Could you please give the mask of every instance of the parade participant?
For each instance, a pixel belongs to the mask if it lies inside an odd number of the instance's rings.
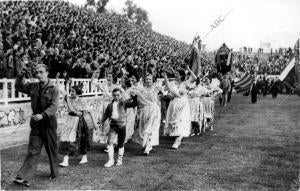
[[[98,110],[93,112],[94,120],[98,121],[102,121],[101,120],[106,109],[108,104],[113,100],[112,94],[112,90],[119,87],[118,85],[113,83],[113,77],[111,73],[110,72],[107,76],[107,83],[103,83],[103,84],[96,82],[96,79],[95,79],[97,71],[95,71],[92,77],[92,85],[97,87],[97,88],[101,89],[103,93],[103,97],[101,99],[101,103],[100,111]],[[109,130],[109,121],[106,121],[104,125],[99,129],[95,130],[99,132],[97,135],[99,137],[94,137],[94,139],[101,143],[107,143],[108,136]]]
[[[134,97],[132,93],[132,101],[131,99],[127,100],[122,99],[121,89],[117,88],[115,88],[112,92],[113,100],[107,107],[99,126],[103,126],[105,121],[108,119],[110,120],[110,126],[108,138],[108,158],[109,158],[108,162],[103,165],[108,168],[113,166],[115,162],[114,159],[114,149],[113,144],[116,137],[117,135],[118,137],[118,157],[116,165],[119,166],[123,164],[124,147],[126,135],[126,112],[127,108],[134,107],[137,105],[137,101],[135,95]]]
[[[68,107],[68,114],[67,119],[65,125],[62,129],[60,140],[59,153],[64,155],[63,162],[58,165],[65,167],[69,166],[69,155],[77,155],[77,153],[81,154],[82,156],[81,160],[78,164],[84,164],[88,162],[87,157],[87,151],[90,147],[89,138],[89,131],[86,122],[83,117],[85,110],[84,104],[79,96],[82,94],[82,85],[78,85],[71,88],[70,96],[64,97]],[[78,152],[77,150],[78,147]]]
[[[232,75],[227,75],[230,77],[228,79],[230,83],[230,89],[228,93],[228,96],[227,103],[230,103],[232,95],[233,88],[234,84],[234,81]]]
[[[184,70],[179,70],[176,74],[176,82],[169,83],[166,73],[163,74],[166,84],[167,89],[168,88],[170,92],[173,96],[173,100],[170,103],[167,113],[166,121],[166,125],[164,129],[164,135],[172,136],[176,137],[174,144],[172,146],[173,149],[178,149],[181,143],[183,137],[188,137],[191,133],[190,109],[190,107],[187,95],[188,85],[189,81],[184,81],[186,76]]]
[[[203,104],[201,100],[201,99],[203,96],[208,95],[208,89],[202,86],[200,82],[200,78],[197,78],[196,82],[196,86],[192,89],[188,91],[189,100],[190,106],[190,111],[192,126],[193,132],[192,132],[191,136],[195,135],[199,135],[201,133],[202,123],[203,125],[204,111]]]
[[[205,89],[206,87],[208,91],[208,94],[204,96],[206,97],[201,98],[202,104],[203,102],[204,114],[204,120],[203,131],[209,130],[213,130],[214,124],[215,106],[215,99],[221,95],[223,91],[222,90],[218,85],[218,83],[211,83],[210,84],[209,79],[207,79],[204,85]]]
[[[134,74],[130,76],[129,76],[132,87],[138,88],[142,86],[142,84],[140,76],[138,74]]]
[[[51,174],[50,179],[55,179],[58,175],[57,160],[57,120],[55,114],[57,110],[59,102],[59,92],[56,86],[52,84],[48,78],[48,68],[45,64],[40,64],[36,66],[36,75],[39,81],[40,82],[34,83],[29,83],[25,84],[24,75],[18,76],[15,87],[18,91],[30,95],[31,99],[31,104],[33,115],[30,121],[31,131],[29,137],[28,152],[25,160],[20,170],[18,171],[17,176],[14,180],[15,183],[21,184],[26,186],[30,186],[29,180],[33,177],[37,167],[41,152],[42,146],[45,145],[45,149],[48,155],[50,166]]]
[[[272,98],[277,98],[277,96],[279,92],[280,86],[279,82],[281,82],[277,79],[272,82],[274,83],[271,83],[270,87],[270,91],[272,95]]]
[[[227,75],[223,75],[222,78],[221,82],[220,87],[222,90],[223,91],[222,96],[222,101],[221,106],[222,106],[226,107],[227,105],[228,99],[228,95],[231,88],[231,83],[228,79]]]
[[[125,143],[126,143],[131,139],[134,132],[135,122],[137,110],[137,107],[132,107],[134,108],[127,108],[126,113],[126,134]],[[122,80],[122,87],[124,88],[120,88],[122,96],[125,100],[130,99],[131,96],[130,95],[134,86],[135,83],[136,85],[136,87],[140,86],[136,84],[136,81],[131,78],[123,77]]]
[[[254,76],[251,87],[250,88],[251,103],[253,103],[253,104],[257,102],[257,81],[255,77]]]
[[[157,84],[159,83],[153,83],[153,78],[151,74],[147,74],[146,77],[144,86],[139,88],[135,88],[138,100],[137,124],[137,127],[133,136],[133,141],[139,143],[145,148],[144,153],[145,155],[149,155],[153,147],[159,144],[159,130],[161,118],[161,113],[160,108],[158,104],[158,94],[163,88]]]

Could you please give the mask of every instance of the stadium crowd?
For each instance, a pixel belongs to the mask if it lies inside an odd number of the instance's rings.
[[[260,54],[256,54],[252,56],[243,54],[241,53],[236,53],[234,57],[233,66],[235,68],[242,72],[251,71],[256,71],[258,75],[259,74],[264,74],[266,73],[270,75],[279,75],[291,60],[294,54],[292,49],[291,48],[288,48],[284,49],[280,49],[275,51],[275,53],[268,53],[266,59],[263,58],[258,55]],[[266,53],[262,53],[265,54],[266,56]]]
[[[74,78],[90,78],[92,74],[96,69],[100,69],[100,73],[99,78],[105,78],[108,73],[113,73],[114,81],[125,72],[132,73],[137,72],[141,77],[148,73],[152,73],[156,77],[162,77],[162,71],[165,71],[170,77],[174,77],[172,70],[184,69],[187,62],[189,62],[190,46],[183,42],[178,41],[172,38],[138,26],[133,24],[124,16],[110,13],[98,14],[90,10],[76,6],[67,2],[59,1],[5,1],[0,4],[1,23],[0,44],[0,78],[14,78],[24,70],[26,70],[29,77],[34,75],[34,69],[37,64],[42,63],[48,66],[50,70],[49,78],[54,78],[59,71],[61,78],[71,77]],[[292,55],[292,50],[290,49],[284,49],[269,56],[267,61],[260,60],[258,56],[251,57],[237,53],[234,54],[233,65],[232,69],[237,69],[242,72],[249,71],[257,71],[258,74],[279,74],[288,63]],[[213,55],[210,51],[209,53],[202,53],[202,63],[204,74],[215,72],[212,60]]]
[[[122,72],[122,68],[126,68],[127,71],[135,70],[139,70],[139,73],[146,72],[147,67],[150,70],[155,67],[157,72],[163,67],[169,67],[171,63],[174,70],[181,66],[188,54],[189,48],[187,44],[144,28],[139,27],[129,22],[127,18],[121,15],[113,14],[98,14],[88,10],[63,1],[9,1],[1,3],[0,9],[1,15],[1,28],[0,77],[14,78],[23,70],[27,71],[29,75],[33,75],[33,70],[38,63],[44,63],[50,68],[50,78],[54,78],[58,71],[64,77],[68,76],[76,78],[89,78],[97,68],[101,68],[101,73],[100,77],[104,78],[107,72],[111,72],[117,76]]]

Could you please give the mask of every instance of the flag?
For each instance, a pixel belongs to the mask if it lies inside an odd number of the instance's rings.
[[[193,46],[189,62],[189,66],[193,73],[198,77],[201,72],[201,61],[199,49],[195,46]]]
[[[284,84],[290,88],[294,89],[296,86],[297,79],[296,76],[296,60],[294,57],[290,62],[284,69],[279,76],[279,80],[283,82]]]
[[[240,80],[234,83],[234,89],[235,89],[237,93],[245,93],[250,90],[250,88],[252,84],[253,78],[250,74],[250,73],[247,72]]]
[[[297,82],[298,84],[300,80],[299,55],[299,40],[298,38],[294,47],[295,52],[295,56],[290,62],[284,69],[281,73],[279,77],[279,80],[283,82],[284,84],[290,88],[294,89],[297,88]]]

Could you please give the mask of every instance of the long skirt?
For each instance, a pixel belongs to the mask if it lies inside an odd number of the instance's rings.
[[[137,143],[142,145],[143,147],[148,146],[155,146],[159,144],[159,132],[161,117],[161,112],[159,106],[155,104],[151,104],[151,105],[144,106],[142,109],[138,110],[137,115],[137,119],[138,126],[133,135],[132,140]]]
[[[171,136],[177,136],[188,137],[191,133],[191,126],[190,109],[190,105],[187,97],[182,97],[180,98],[175,98],[171,101],[169,106],[168,108],[166,120],[166,125],[164,129],[164,135]]]
[[[129,139],[131,139],[134,133],[135,120],[136,118],[137,108],[128,108],[127,110],[126,127],[126,134],[125,143],[127,143]]]
[[[205,127],[203,128],[210,128],[207,126],[211,126],[211,129],[214,121],[214,99],[210,97],[205,97],[201,99],[202,104],[203,104],[204,120],[203,119]]]
[[[110,125],[109,120],[106,120],[103,126],[102,125],[101,129],[97,123],[96,128],[94,131],[93,136],[93,142],[100,143],[107,143],[109,130],[110,129]],[[107,107],[110,102],[111,101],[106,100],[104,101],[102,101],[97,111],[93,111],[92,114],[93,112],[94,119],[97,119],[97,121],[101,121],[104,113]]]
[[[203,110],[203,105],[201,101],[200,97],[196,97],[194,98],[189,98],[190,108],[190,112],[191,122],[195,122],[195,123],[199,124],[200,128],[203,122],[204,113]]]
[[[68,115],[65,125],[62,129],[60,137],[59,152],[60,154],[67,155],[71,155],[69,156],[81,154],[82,155],[86,154],[90,147],[90,139],[89,134],[91,134],[83,117],[71,116]]]

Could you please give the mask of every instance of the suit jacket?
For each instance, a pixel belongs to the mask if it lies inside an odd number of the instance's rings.
[[[49,123],[50,127],[57,127],[57,122],[56,117],[55,115],[58,107],[59,101],[59,92],[57,87],[49,80],[45,87],[41,88],[40,84],[38,83],[29,83],[25,84],[23,83],[23,79],[24,75],[19,75],[16,80],[15,89],[23,93],[28,94],[31,98],[31,106],[33,113],[33,115],[38,114],[39,114],[43,115],[43,119],[41,122]],[[30,122],[31,126],[34,126],[39,124],[39,123],[32,120]],[[40,99],[39,96],[39,92],[41,92],[40,95]]]
[[[126,125],[126,121],[127,113],[126,115],[127,108],[137,107],[137,98],[135,95],[132,99],[124,100],[120,100],[118,104],[118,110],[119,118],[117,119],[111,119],[113,110],[113,101],[109,104],[108,105],[106,109],[103,117],[102,122],[104,122],[108,119],[112,120],[111,121],[110,124],[113,125],[124,126]]]

